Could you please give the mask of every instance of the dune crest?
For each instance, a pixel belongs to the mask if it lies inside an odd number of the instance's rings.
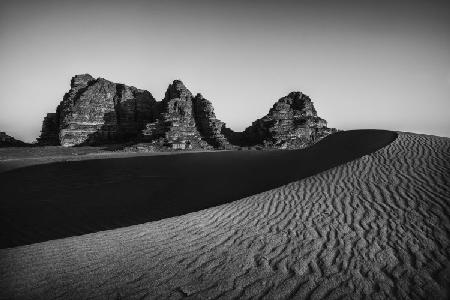
[[[253,297],[261,299],[309,298],[314,299],[358,298],[369,297],[373,299],[396,298],[419,298],[448,299],[450,288],[450,139],[401,132],[394,142],[372,154],[305,179],[231,203],[181,216],[135,226],[15,248],[0,250],[0,268],[3,272],[0,281],[1,298],[137,298],[247,299]]]

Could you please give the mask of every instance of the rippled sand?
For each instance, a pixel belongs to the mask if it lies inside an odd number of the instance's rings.
[[[374,153],[316,175],[234,202],[180,216],[144,224],[13,248],[0,250],[0,294],[2,298],[75,298],[137,298],[246,299],[251,298],[274,299],[294,298],[327,299],[351,298],[394,299],[448,299],[450,290],[450,139],[401,132],[394,142]]]

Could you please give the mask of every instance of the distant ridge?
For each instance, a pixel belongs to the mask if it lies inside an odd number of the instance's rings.
[[[13,137],[8,135],[4,132],[0,132],[0,147],[8,147],[23,146],[27,145],[25,142],[18,140]]]
[[[65,95],[54,113],[50,113],[44,118],[41,134],[38,140],[38,145],[57,145],[68,146],[135,142],[147,150],[156,151],[171,149],[232,149],[240,147],[259,147],[269,149],[301,149],[313,144],[337,130],[327,127],[327,121],[319,117],[310,98],[300,92],[293,92],[277,101],[266,116],[257,120],[243,132],[235,132],[226,127],[224,123],[216,118],[212,104],[199,93],[194,97],[181,80],[175,80],[169,86],[162,101],[156,101],[150,92],[122,84],[114,83],[102,78],[94,78],[87,73],[72,77],[71,88]]]

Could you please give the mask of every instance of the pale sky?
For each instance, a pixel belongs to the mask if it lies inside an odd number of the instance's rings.
[[[234,130],[242,130],[258,118],[266,114],[275,101],[292,91],[301,91],[311,97],[320,116],[328,121],[329,126],[341,129],[377,128],[450,136],[450,5],[445,1],[234,1],[198,1],[194,0],[172,1],[2,1],[0,5],[0,130],[29,142],[38,137],[44,115],[54,110],[70,87],[70,78],[76,74],[86,73],[150,91],[157,100],[161,100],[168,85],[175,79],[181,79],[193,93],[200,92],[213,103],[217,117]]]

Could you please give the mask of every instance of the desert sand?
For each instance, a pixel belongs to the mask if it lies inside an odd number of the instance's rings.
[[[450,139],[409,133],[399,133],[398,138],[379,150],[339,165],[327,164],[331,169],[316,169],[297,180],[279,187],[255,186],[272,189],[232,202],[182,215],[142,224],[0,250],[0,298],[46,299],[61,298],[93,298],[202,299],[283,299],[287,298],[308,299],[368,298],[375,299],[448,299],[450,291]],[[301,164],[290,168],[283,164],[284,169],[302,169]],[[28,167],[3,173],[24,172]],[[267,183],[275,178],[268,176]],[[350,149],[355,145],[346,145]]]
[[[0,201],[0,248],[17,246],[144,223],[197,211],[247,197],[304,178],[372,152],[392,142],[398,136],[394,132],[379,130],[357,130],[337,133],[322,140],[314,146],[297,151],[236,151],[182,154],[178,155],[137,155],[133,153],[126,153],[119,159],[115,152],[110,155],[103,154],[103,159],[88,159],[94,157],[99,158],[99,153],[88,153],[71,157],[69,161],[44,164],[39,160],[23,159],[37,165],[0,173],[0,188],[4,196]],[[62,159],[66,155],[54,157]]]

